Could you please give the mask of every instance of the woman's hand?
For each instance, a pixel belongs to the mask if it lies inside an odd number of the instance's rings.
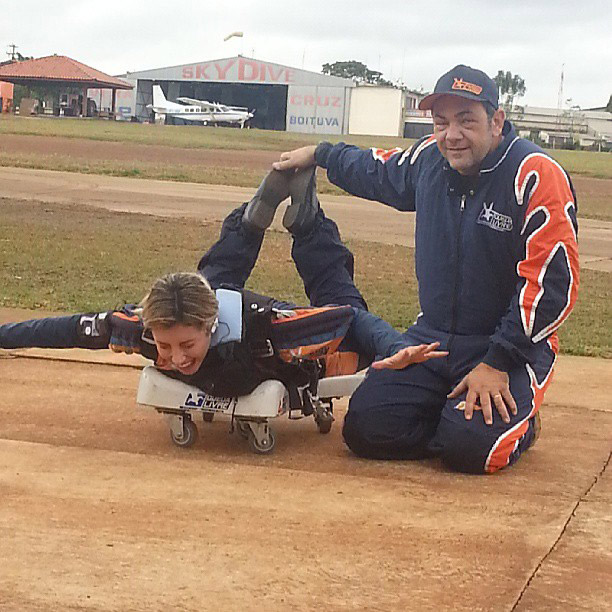
[[[448,355],[448,351],[436,351],[440,344],[439,342],[428,344],[423,344],[415,346],[409,346],[399,351],[393,355],[384,359],[372,363],[371,367],[375,369],[402,369],[412,364],[426,361],[433,358],[440,358]]]

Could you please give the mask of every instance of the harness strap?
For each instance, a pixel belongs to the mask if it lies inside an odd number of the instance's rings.
[[[246,339],[254,358],[259,359],[264,359],[272,357],[276,354],[271,338],[272,310],[273,299],[246,290],[242,290],[243,298],[243,314],[246,326]]]

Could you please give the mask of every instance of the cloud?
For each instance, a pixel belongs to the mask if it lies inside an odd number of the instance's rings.
[[[495,75],[500,68],[521,74],[527,83],[527,103],[556,106],[561,65],[565,63],[567,97],[584,107],[606,103],[612,87],[604,68],[612,64],[612,46],[608,43],[612,9],[609,1],[587,0],[580,3],[567,0],[516,0],[504,4],[487,0],[439,0],[433,4],[403,0],[338,2],[290,0],[236,0],[218,3],[184,0],[179,3],[151,0],[144,5],[121,3],[106,11],[94,10],[90,1],[57,0],[52,4],[38,0],[13,4],[0,21],[0,45],[17,44],[23,54],[39,56],[55,53],[65,54],[111,74],[176,65],[241,54],[319,72],[324,62],[355,59],[383,72],[386,78],[403,80],[409,87],[432,89],[438,76],[457,63],[469,63]],[[225,35],[236,30],[244,30],[244,38],[222,42]]]

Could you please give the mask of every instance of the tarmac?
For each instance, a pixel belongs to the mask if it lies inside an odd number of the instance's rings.
[[[612,371],[611,361],[562,356],[542,413],[543,433],[536,446],[513,467],[489,477],[448,473],[437,461],[405,462],[365,461],[352,456],[342,442],[339,429],[347,403],[336,404],[337,421],[329,435],[320,435],[311,419],[274,421],[277,445],[271,456],[253,455],[237,434],[230,435],[227,419],[199,425],[200,441],[188,451],[172,447],[165,421],[152,410],[135,404],[139,359],[100,351],[97,365],[82,362],[85,351],[47,351],[6,351],[0,361],[0,496],[0,539],[3,550],[0,572],[0,609],[5,610],[377,610],[608,610],[612,589],[610,441],[612,410],[608,400]],[[18,320],[20,313],[2,311],[2,320]]]

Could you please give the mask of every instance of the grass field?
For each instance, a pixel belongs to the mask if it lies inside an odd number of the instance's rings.
[[[191,220],[161,218],[135,214],[115,213],[93,208],[29,203],[0,199],[0,214],[3,220],[0,230],[0,254],[3,264],[0,274],[0,306],[73,312],[103,310],[139,300],[153,280],[161,274],[179,270],[194,270],[202,253],[217,238],[219,223],[196,224]],[[357,284],[362,290],[372,310],[401,330],[413,322],[418,311],[412,249],[354,241],[348,244],[355,254]],[[612,274],[583,270],[581,292],[576,309],[561,331],[562,351],[568,354],[612,357]],[[290,239],[286,233],[268,232],[259,262],[252,275],[250,286],[258,291],[301,303],[306,301],[301,284],[290,257]]]
[[[413,141],[400,138],[373,136],[323,136],[264,130],[245,130],[222,128],[210,128],[200,129],[189,126],[161,126],[108,121],[69,119],[25,118],[0,114],[0,134],[11,134],[57,136],[95,140],[199,149],[259,150],[282,151],[325,140],[333,142],[343,141],[363,147],[404,148]],[[612,154],[583,151],[552,150],[548,152],[571,173],[600,178],[612,178]]]
[[[572,175],[580,175],[597,178],[612,178],[612,153],[587,151],[555,150],[546,151],[555,159]]]
[[[14,202],[0,199],[1,224],[0,240],[3,268],[0,273],[1,305],[67,311],[97,310],[139,300],[152,280],[164,272],[194,269],[200,255],[217,238],[218,224],[193,226],[193,222],[79,208],[45,205],[42,213],[39,205]],[[146,178],[254,187],[261,181],[262,168],[235,167],[180,163],[175,148],[253,151],[281,151],[320,141],[321,136],[254,130],[145,125],[91,120],[56,120],[2,116],[0,120],[0,134],[33,135],[128,143],[144,151],[149,144],[167,148],[167,162],[138,159],[82,159],[66,154],[0,152],[0,165]],[[409,325],[418,312],[412,250],[356,241],[350,244],[357,258],[357,281],[373,310],[401,330]],[[585,270],[582,274],[581,300],[567,324],[561,330],[562,347],[565,353],[612,357],[612,330],[609,325],[612,313],[612,275]],[[305,297],[289,256],[289,238],[285,234],[270,232],[251,283],[257,290],[304,304]],[[557,151],[551,152],[572,174],[612,179],[612,155],[604,153]],[[579,216],[612,221],[611,195],[605,181],[583,180],[579,197]],[[336,142],[341,139],[359,146],[406,147],[409,141],[391,137],[329,137]],[[321,193],[341,193],[324,178],[318,185]]]

